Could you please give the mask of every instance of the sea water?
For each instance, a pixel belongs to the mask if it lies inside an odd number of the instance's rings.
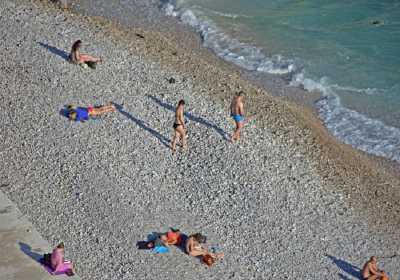
[[[400,1],[390,0],[331,1],[317,0],[193,0],[169,1],[163,0],[163,8],[167,15],[173,16],[195,28],[202,38],[205,46],[213,50],[217,55],[250,71],[263,72],[289,77],[290,86],[300,86],[310,91],[316,90],[321,92],[323,96],[315,105],[323,122],[332,134],[344,142],[369,153],[400,161]]]

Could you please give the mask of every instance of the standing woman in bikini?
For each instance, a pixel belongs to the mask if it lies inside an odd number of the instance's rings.
[[[84,54],[80,53],[80,49],[82,45],[82,41],[81,40],[77,40],[72,46],[70,56],[71,61],[76,64],[84,64],[89,62],[90,63],[97,63],[102,62],[102,59],[91,56],[87,54]]]
[[[180,100],[176,108],[175,115],[175,120],[173,126],[174,130],[174,134],[171,146],[173,152],[177,151],[176,150],[176,143],[180,137],[183,149],[187,148],[186,136],[186,132],[184,120],[184,106],[185,104],[184,100]]]

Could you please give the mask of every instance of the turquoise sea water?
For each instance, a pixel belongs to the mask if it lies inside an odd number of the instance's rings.
[[[184,0],[168,2],[164,6],[165,12],[194,27],[202,36],[205,46],[211,49],[219,56],[248,70],[289,76],[291,86],[301,86],[309,90],[320,90],[324,96],[316,105],[320,116],[331,133],[343,141],[367,152],[400,161],[400,1],[376,0],[345,1],[299,0]]]

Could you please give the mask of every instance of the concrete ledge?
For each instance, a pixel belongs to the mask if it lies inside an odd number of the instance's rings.
[[[79,280],[79,276],[68,277],[63,275],[59,276],[54,276],[48,273],[42,265],[38,261],[44,253],[48,253],[52,249],[48,242],[43,239],[40,235],[33,227],[31,223],[21,213],[17,208],[14,203],[9,200],[1,190],[0,192],[0,280],[41,280],[60,279]]]

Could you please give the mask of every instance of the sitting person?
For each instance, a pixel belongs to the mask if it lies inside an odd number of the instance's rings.
[[[89,120],[89,117],[91,117],[103,114],[108,112],[112,112],[116,111],[116,109],[114,105],[110,103],[106,105],[94,107],[90,106],[86,108],[82,107],[75,107],[71,105],[67,105],[68,113],[68,118],[73,121],[79,121],[83,122]]]
[[[51,264],[52,274],[56,275],[61,274],[66,274],[70,276],[74,275],[73,265],[72,262],[68,261],[64,259],[64,244],[61,242],[53,251],[51,255]]]
[[[179,229],[171,228],[170,229],[167,233],[161,234],[156,235],[155,239],[148,242],[147,245],[148,248],[154,248],[158,246],[160,246],[179,245],[179,244],[181,240],[181,234]]]
[[[215,260],[220,259],[224,257],[224,253],[213,253],[209,251],[204,247],[203,248],[202,244],[206,243],[206,237],[199,233],[197,233],[190,236],[189,237],[186,243],[186,251],[190,256],[199,257],[203,257],[203,261],[207,263],[208,265],[208,260]]]
[[[367,261],[362,270],[362,279],[365,280],[389,280],[389,279],[385,272],[378,270],[377,263],[377,258],[374,256],[372,256],[369,261]]]
[[[92,68],[95,68],[97,63],[102,62],[102,58],[97,58],[89,55],[80,53],[80,49],[82,45],[82,41],[81,40],[77,40],[72,46],[71,50],[70,57],[71,62],[80,65],[84,66],[88,66]]]
[[[181,242],[181,233],[179,229],[174,228],[170,228],[170,230],[165,234],[161,236],[161,238],[165,243],[167,245],[175,245],[179,246]]]

